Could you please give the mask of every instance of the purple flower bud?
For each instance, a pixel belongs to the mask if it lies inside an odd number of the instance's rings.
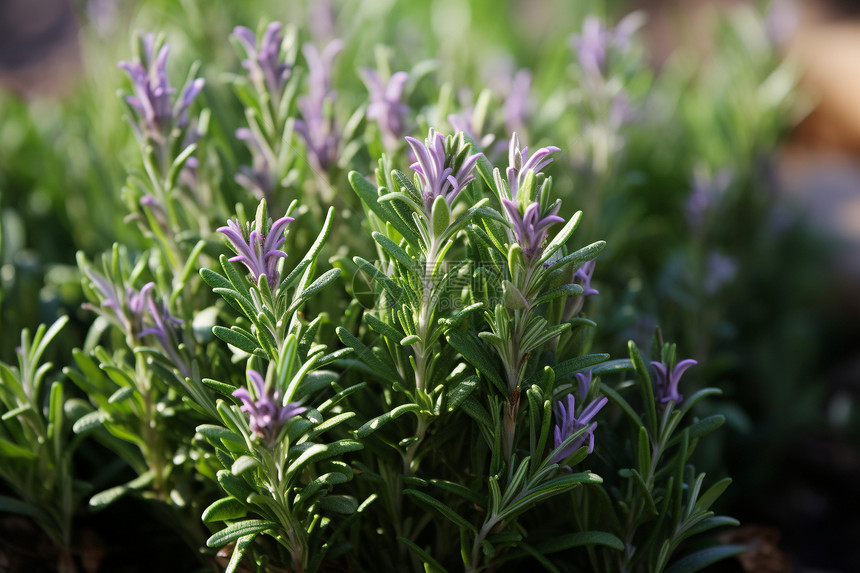
[[[577,381],[577,396],[580,402],[585,402],[592,383],[592,371],[589,370],[585,373],[577,373],[575,377]]]
[[[277,437],[278,431],[287,420],[304,412],[307,409],[296,402],[292,402],[282,405],[279,391],[272,393],[268,390],[262,377],[259,373],[253,370],[248,370],[247,375],[251,382],[254,392],[253,396],[247,388],[240,388],[234,391],[233,395],[242,401],[241,410],[249,415],[249,425],[251,430],[263,439],[267,446],[273,445]]]
[[[672,400],[676,404],[680,404],[683,399],[683,395],[678,392],[678,385],[681,377],[688,368],[699,363],[695,360],[691,359],[686,359],[679,363],[670,371],[668,366],[662,362],[651,361],[651,365],[655,371],[655,375],[654,382],[656,397],[659,403],[664,404]]]
[[[417,160],[409,167],[418,174],[422,186],[422,193],[427,214],[429,215],[436,197],[443,196],[450,207],[467,184],[475,179],[473,170],[481,153],[466,156],[466,146],[462,137],[445,137],[431,128],[427,138],[423,144],[417,138],[405,137]],[[457,164],[458,159],[465,157]]]
[[[556,419],[556,425],[554,431],[554,444],[557,449],[568,437],[583,428],[587,428],[586,432],[556,454],[550,459],[551,463],[558,463],[574,453],[588,441],[588,454],[592,453],[594,448],[594,432],[598,423],[591,421],[609,400],[604,396],[596,399],[586,406],[577,417],[575,413],[576,398],[571,393],[567,397],[567,409],[561,400],[556,403],[554,408]]]
[[[597,295],[599,292],[591,287],[591,281],[596,263],[594,259],[583,264],[575,273],[573,282],[582,286],[584,290],[583,294],[579,296]]]
[[[367,118],[377,122],[382,133],[386,147],[390,150],[396,148],[398,142],[404,135],[406,128],[406,119],[410,108],[402,102],[404,87],[409,78],[407,72],[398,72],[392,75],[386,83],[382,82],[377,71],[363,67],[359,73],[369,92],[370,103],[367,109]]]
[[[260,276],[265,274],[270,289],[274,291],[278,286],[280,281],[280,274],[277,268],[278,259],[287,257],[286,253],[279,248],[285,239],[284,235],[287,225],[295,220],[290,217],[282,217],[273,223],[266,234],[259,224],[254,228],[243,229],[236,220],[228,220],[227,226],[216,229],[228,238],[231,246],[237,255],[229,259],[232,262],[241,262],[247,267],[255,283],[259,281]]]
[[[149,138],[160,144],[165,144],[174,126],[184,129],[188,123],[188,108],[204,86],[204,80],[200,78],[194,79],[185,85],[175,105],[170,100],[176,90],[169,85],[166,68],[169,51],[169,45],[161,45],[157,55],[154,54],[155,44],[155,35],[148,35],[143,38],[144,54],[144,61],[138,60],[131,62],[120,61],[118,66],[127,72],[132,81],[134,95],[127,96],[126,101],[140,115],[136,130],[139,136]]]
[[[276,107],[280,101],[283,88],[293,69],[281,57],[281,48],[284,38],[282,31],[283,25],[279,22],[272,22],[267,27],[259,41],[251,30],[242,26],[234,27],[234,34],[245,50],[247,57],[241,64],[248,72],[249,77],[259,91],[266,91]]]
[[[538,202],[533,202],[526,207],[525,211],[521,214],[517,204],[509,200],[503,198],[502,203],[505,212],[513,228],[514,240],[520,245],[526,258],[531,259],[543,252],[543,244],[547,236],[548,229],[551,225],[564,222],[563,218],[557,216],[561,204],[558,200],[546,212],[540,213],[541,207]]]

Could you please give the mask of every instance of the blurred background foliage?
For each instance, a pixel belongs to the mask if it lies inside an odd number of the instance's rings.
[[[527,67],[533,74],[525,135],[530,146],[558,144],[564,152],[548,170],[568,211],[584,209],[582,244],[605,238],[609,245],[596,266],[591,312],[600,326],[591,345],[597,351],[623,357],[628,337],[648,348],[655,325],[702,365],[690,380],[724,389],[723,398],[709,406],[727,415],[729,428],[711,450],[698,452],[705,469],[719,473],[724,456],[735,479],[733,516],[773,522],[790,536],[801,531],[789,518],[777,524],[773,484],[802,478],[785,476],[786,469],[806,460],[797,449],[821,439],[841,444],[860,433],[853,411],[856,387],[833,389],[834,369],[854,356],[856,332],[834,288],[839,239],[811,225],[802,206],[787,200],[781,191],[779,150],[795,125],[810,108],[797,86],[802,73],[779,54],[779,23],[765,3],[732,3],[715,8],[692,2],[672,12],[653,2],[540,0],[470,0],[324,2],[161,0],[126,2],[80,0],[68,6],[62,2],[12,2],[0,8],[2,66],[0,100],[0,360],[12,362],[20,331],[68,314],[73,318],[52,349],[54,363],[67,363],[73,347],[81,346],[92,315],[79,309],[83,295],[74,254],[80,250],[91,260],[117,241],[134,250],[139,239],[122,192],[127,164],[136,164],[138,151],[115,91],[128,84],[116,61],[130,58],[132,32],[163,31],[172,46],[170,77],[181,78],[193,60],[201,60],[205,103],[212,113],[208,157],[227,205],[255,202],[231,177],[249,158],[247,147],[232,135],[244,122],[241,106],[228,83],[228,74],[240,72],[239,58],[227,39],[236,24],[252,28],[273,18],[298,26],[301,42],[342,37],[346,43],[333,72],[337,117],[342,126],[368,97],[356,69],[384,62],[391,71],[412,70],[405,103],[416,113],[410,134],[421,137],[425,124],[447,129],[447,115],[475,106],[483,90],[489,89],[489,119],[482,134],[507,142],[503,109],[515,71]],[[648,21],[634,46],[610,64],[609,76],[625,90],[631,116],[612,135],[618,139],[604,164],[592,157],[594,117],[570,40],[590,13],[615,23],[632,10],[646,6]],[[348,229],[359,222],[343,168],[330,185],[337,190],[344,243],[356,238]],[[376,165],[369,121],[359,147],[347,167],[369,174]],[[343,244],[341,251],[373,254],[372,245]],[[486,154],[505,153],[489,143]]]

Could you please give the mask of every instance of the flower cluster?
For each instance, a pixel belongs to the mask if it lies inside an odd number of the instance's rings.
[[[578,396],[580,404],[585,404],[591,384],[592,374],[590,370],[587,374],[577,373],[577,397],[570,393],[566,399],[567,409],[561,399],[556,403],[554,409],[556,420],[556,425],[554,431],[554,444],[557,449],[568,438],[583,428],[588,428],[585,432],[553,456],[552,463],[558,463],[574,453],[588,441],[588,454],[592,453],[594,448],[594,432],[598,423],[592,421],[597,414],[607,403],[608,399],[603,396],[593,400],[581,409],[577,416],[576,411],[576,400]]]
[[[549,227],[557,223],[563,223],[564,219],[557,215],[561,205],[560,200],[548,205],[542,203],[546,194],[536,191],[538,176],[543,168],[553,161],[551,154],[560,151],[559,147],[552,146],[541,148],[529,158],[527,146],[521,149],[518,137],[514,132],[509,145],[509,165],[506,169],[508,192],[502,193],[501,200],[502,206],[512,229],[513,238],[520,246],[528,259],[533,259],[542,252],[543,246]],[[531,182],[526,190],[527,180]]]
[[[126,71],[132,81],[134,94],[126,97],[126,101],[139,115],[139,123],[133,126],[138,136],[162,144],[166,143],[174,127],[184,129],[188,124],[188,108],[201,91],[205,83],[202,78],[195,79],[186,84],[176,102],[172,102],[171,96],[176,90],[169,85],[166,67],[169,54],[169,45],[160,45],[156,53],[157,42],[155,36],[150,34],[142,37],[143,56],[133,62],[120,61],[118,66]]]
[[[359,73],[368,90],[370,102],[367,109],[367,118],[377,122],[383,137],[386,148],[390,150],[394,149],[405,133],[407,117],[410,108],[403,102],[403,89],[410,76],[405,72],[397,72],[391,75],[387,82],[383,82],[377,71],[367,68],[362,68]]]
[[[445,138],[442,134],[431,129],[424,143],[412,137],[405,137],[417,160],[409,167],[417,173],[422,185],[422,192],[426,213],[430,214],[435,198],[442,196],[450,207],[459,193],[475,178],[473,170],[481,153],[468,155],[469,147],[465,144],[461,134],[456,137]]]
[[[245,265],[256,283],[262,275],[266,276],[270,289],[275,290],[280,282],[280,273],[277,268],[278,260],[288,256],[280,248],[285,239],[284,235],[288,224],[295,220],[285,216],[272,223],[268,230],[264,230],[259,217],[252,230],[250,223],[245,230],[236,220],[229,220],[226,226],[216,229],[226,236],[237,255],[229,259],[232,262],[240,262]]]
[[[254,390],[254,395],[245,388],[240,388],[234,391],[233,395],[242,401],[241,410],[249,414],[249,425],[251,430],[263,439],[267,445],[272,445],[275,441],[281,427],[289,419],[305,412],[306,408],[296,402],[292,402],[282,405],[279,391],[270,392],[261,375],[253,370],[248,370],[247,375],[251,382]]]
[[[277,106],[283,89],[292,71],[292,67],[283,60],[281,54],[284,37],[282,31],[283,25],[279,22],[273,22],[268,25],[259,41],[251,30],[243,26],[234,27],[234,35],[242,45],[248,57],[242,61],[242,65],[248,72],[250,79],[260,93],[267,93],[271,101]]]

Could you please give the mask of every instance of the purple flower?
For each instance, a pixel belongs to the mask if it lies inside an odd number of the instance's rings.
[[[681,377],[688,368],[699,363],[695,360],[691,359],[686,359],[679,363],[670,371],[667,365],[662,362],[651,361],[651,365],[655,371],[655,377],[654,382],[656,394],[659,403],[664,404],[673,400],[675,404],[679,404],[683,400],[683,396],[678,391],[678,385]]]
[[[267,27],[259,41],[251,30],[242,26],[235,27],[233,33],[242,45],[248,58],[242,61],[242,65],[248,72],[250,79],[261,93],[267,92],[273,105],[277,106],[281,98],[281,94],[284,86],[291,73],[291,66],[281,59],[281,48],[284,38],[281,22],[272,22]]]
[[[296,402],[292,402],[282,405],[279,391],[272,393],[267,389],[264,381],[260,374],[253,370],[248,370],[247,375],[252,383],[254,395],[245,388],[240,388],[234,391],[233,395],[242,401],[241,410],[249,415],[249,425],[251,430],[263,439],[266,444],[270,446],[274,443],[280,428],[287,420],[304,412],[307,409]]]
[[[236,220],[228,220],[227,225],[216,230],[226,235],[237,255],[229,259],[232,262],[241,262],[247,267],[252,276],[255,283],[259,281],[260,276],[265,273],[270,289],[274,291],[278,286],[280,279],[280,274],[277,268],[278,259],[287,257],[286,253],[279,249],[285,239],[284,235],[287,225],[295,219],[289,217],[282,217],[273,223],[266,234],[259,224],[246,235],[245,231]]]
[[[410,108],[402,102],[404,87],[409,78],[406,72],[396,72],[384,84],[377,71],[363,67],[360,71],[361,78],[369,92],[370,103],[367,110],[367,118],[376,121],[383,135],[386,148],[395,149],[406,128],[406,118]]]
[[[529,171],[534,171],[536,175],[554,159],[548,156],[562,150],[555,146],[543,147],[536,151],[532,156],[528,158],[528,147],[520,148],[520,143],[517,134],[513,132],[509,146],[509,165],[506,171],[511,201],[517,201],[519,190]]]
[[[585,373],[577,373],[575,377],[577,381],[577,395],[580,401],[581,402],[585,402],[592,383],[592,371],[589,370]]]
[[[588,454],[592,453],[594,448],[594,432],[598,423],[591,421],[609,400],[604,396],[593,401],[584,408],[577,417],[575,413],[576,398],[571,393],[567,397],[567,409],[561,400],[556,403],[554,409],[557,422],[554,431],[554,444],[557,449],[568,437],[583,428],[588,428],[585,432],[551,458],[551,463],[558,463],[574,453],[588,440]]]
[[[410,166],[418,175],[421,183],[425,209],[428,214],[431,212],[433,203],[437,197],[442,196],[450,206],[468,183],[475,179],[473,171],[480,153],[466,156],[466,146],[462,137],[446,138],[431,128],[428,137],[423,144],[417,138],[405,137],[417,160]]]
[[[169,46],[161,45],[156,56],[154,35],[146,35],[143,39],[144,61],[137,59],[131,63],[123,61],[119,62],[118,66],[127,72],[132,81],[134,94],[126,97],[127,103],[138,112],[140,121],[135,129],[139,137],[148,137],[160,144],[165,144],[174,126],[184,130],[188,123],[188,108],[204,86],[204,80],[200,78],[195,79],[186,84],[176,102],[170,100],[176,90],[169,85],[166,68],[169,51]]]
[[[488,149],[493,146],[496,137],[491,133],[483,134],[484,125],[477,123],[475,113],[475,107],[471,105],[457,114],[449,114],[447,119],[452,128],[455,133],[462,132],[476,142],[483,149]]]
[[[583,264],[574,274],[574,283],[583,286],[584,291],[581,296],[597,295],[599,292],[591,287],[591,281],[596,263],[594,259]]]
[[[557,216],[561,203],[557,201],[545,212],[541,214],[541,205],[537,202],[533,202],[526,207],[525,211],[521,214],[516,203],[504,198],[501,201],[513,229],[514,240],[519,244],[527,258],[531,259],[543,251],[543,244],[547,236],[548,228],[554,224],[564,222],[563,218]]]
[[[331,108],[336,97],[331,88],[331,73],[334,59],[344,46],[341,40],[332,40],[321,54],[314,45],[309,43],[302,47],[308,67],[309,94],[298,99],[298,105],[302,118],[295,121],[295,129],[304,139],[311,166],[319,172],[326,172],[336,164],[340,135],[337,130]]]

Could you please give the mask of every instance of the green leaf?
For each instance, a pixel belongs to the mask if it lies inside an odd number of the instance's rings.
[[[685,531],[683,535],[680,539],[685,539],[715,528],[729,526],[737,526],[741,523],[737,519],[726,516],[711,516],[700,521]]]
[[[91,430],[97,427],[101,427],[103,422],[102,414],[99,410],[95,410],[88,413],[79,418],[73,425],[73,432],[76,434],[81,434]]]
[[[358,358],[368,366],[382,378],[390,380],[400,380],[400,378],[394,370],[387,364],[381,360],[367,347],[347,330],[343,327],[338,327],[336,332],[341,341],[346,345],[353,348]]]
[[[250,456],[244,455],[236,459],[231,468],[231,473],[238,476],[258,466],[259,465],[258,461]]]
[[[582,211],[577,211],[567,222],[565,225],[546,246],[539,262],[542,263],[546,262],[552,255],[554,253],[566,243],[577,227],[582,215]]]
[[[585,531],[569,534],[565,534],[546,541],[541,542],[533,547],[543,554],[547,554],[566,550],[574,547],[587,546],[602,546],[611,548],[620,551],[624,551],[624,545],[623,541],[614,535],[601,531]]]
[[[411,550],[424,564],[425,573],[447,573],[447,570],[426,551],[410,540],[399,535],[397,539]]]
[[[610,354],[601,353],[599,354],[593,354],[572,358],[561,362],[554,366],[553,370],[557,379],[567,376],[573,373],[596,365],[604,362],[609,359]],[[594,373],[593,368],[591,373]]]
[[[36,453],[30,449],[18,445],[1,437],[0,440],[0,458],[10,458],[35,459],[38,457]]]
[[[472,489],[461,484],[445,480],[435,479],[430,479],[429,483],[441,489],[454,494],[480,507],[486,503],[486,499],[481,495]]]
[[[230,329],[220,326],[214,326],[212,330],[215,335],[223,341],[252,355],[260,346],[257,340],[252,336],[242,329],[234,326]]]
[[[703,494],[699,498],[695,504],[695,508],[701,511],[705,511],[709,510],[711,506],[725,491],[732,482],[732,479],[727,477],[715,483]]]
[[[431,216],[433,233],[435,237],[442,237],[450,223],[451,210],[446,200],[443,196],[439,195],[436,198],[432,206]]]
[[[327,271],[319,277],[309,286],[298,295],[288,309],[286,314],[288,315],[295,311],[305,302],[311,298],[320,291],[336,280],[341,275],[341,269],[335,268]]]
[[[725,422],[725,416],[721,414],[715,414],[698,421],[688,427],[690,441],[691,440],[702,437],[720,428]],[[680,435],[673,438],[669,443],[668,446],[672,446],[680,441]]]
[[[241,537],[236,541],[232,555],[227,567],[224,573],[234,573],[238,567],[247,550],[250,546],[257,534],[258,533],[253,533]]]
[[[634,370],[633,362],[629,359],[617,359],[604,362],[592,368],[592,372],[593,376],[597,376]]]
[[[355,433],[356,438],[360,439],[364,439],[389,422],[409,412],[418,412],[422,408],[417,404],[403,404],[369,421],[361,426]]]
[[[351,171],[347,177],[353,189],[362,201],[379,219],[392,225],[410,244],[417,245],[419,242],[418,234],[397,215],[390,206],[379,202],[379,193],[377,188],[360,174],[355,171]]]
[[[478,533],[473,525],[449,506],[435,498],[418,490],[410,489],[405,489],[403,493],[409,496],[422,505],[426,507],[434,509],[458,527],[462,529],[467,529],[474,533]]]
[[[509,519],[528,509],[532,506],[548,498],[572,489],[581,484],[601,484],[604,480],[599,476],[590,472],[582,472],[571,474],[552,479],[531,490],[525,494],[515,498],[513,502],[502,510],[500,517],[504,519]]]
[[[539,305],[554,300],[558,298],[579,295],[583,294],[584,290],[582,286],[577,284],[569,283],[548,290],[538,297],[534,302],[534,304]]]
[[[418,269],[417,261],[392,240],[386,236],[378,232],[373,232],[372,237],[383,249],[403,266],[405,270],[416,273]]]
[[[475,376],[470,376],[463,380],[458,384],[452,388],[449,389],[446,394],[446,405],[449,412],[453,411],[463,403],[463,401],[467,399],[478,386],[478,378]]]
[[[319,500],[318,505],[322,510],[348,515],[355,513],[358,507],[358,502],[354,497],[345,495],[329,495]]]
[[[245,501],[248,497],[256,492],[244,479],[231,473],[229,470],[219,470],[217,473],[217,479],[222,488],[227,493],[237,499]]]
[[[37,521],[50,522],[52,518],[39,508],[22,500],[3,495],[0,495],[0,512],[8,512],[32,518]]]
[[[207,547],[214,548],[220,547],[230,542],[238,539],[242,537],[278,528],[277,523],[263,520],[246,520],[241,522],[235,523],[220,531],[212,535],[206,542]]]
[[[703,549],[682,558],[666,569],[665,573],[693,573],[700,571],[706,567],[726,558],[741,554],[746,551],[746,547],[741,545],[724,545]]]
[[[454,331],[448,333],[446,337],[449,343],[474,367],[504,393],[507,394],[507,386],[497,371],[488,358],[491,353],[480,347],[484,346],[471,334]]]
[[[630,354],[637,376],[639,389],[641,394],[647,422],[647,428],[653,437],[657,437],[657,418],[655,401],[653,391],[652,382],[648,370],[640,353],[632,339],[628,344]]]
[[[215,501],[203,511],[202,520],[206,522],[225,521],[238,519],[244,517],[247,513],[247,508],[245,504],[238,500],[232,497],[226,497]]]
[[[154,481],[154,472],[150,470],[128,482],[128,483],[105,490],[91,497],[89,501],[89,506],[94,509],[101,509],[109,505],[128,493],[146,488]]]
[[[493,421],[490,415],[487,411],[473,396],[469,396],[461,403],[461,409],[467,413],[472,418],[484,426],[485,428],[492,429],[494,425]]]
[[[109,397],[108,402],[112,404],[120,403],[128,399],[133,395],[135,391],[134,387],[130,386],[126,386],[121,388],[120,388]]]

